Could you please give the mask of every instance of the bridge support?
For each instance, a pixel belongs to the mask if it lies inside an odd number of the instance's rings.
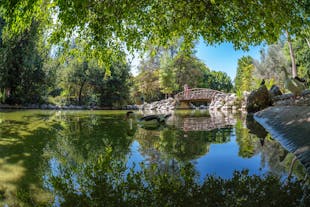
[[[179,102],[178,106],[177,104],[177,109],[191,109],[189,102],[187,102],[182,101],[180,102]]]

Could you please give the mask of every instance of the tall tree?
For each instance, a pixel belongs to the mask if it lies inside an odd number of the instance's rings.
[[[235,86],[236,90],[245,91],[249,91],[253,89],[253,74],[254,68],[253,61],[252,57],[248,56],[243,56],[238,60],[238,64],[237,71],[235,79]]]
[[[212,71],[208,73],[206,73],[204,74],[204,78],[202,87],[208,88],[221,91],[227,92],[231,92],[231,91],[233,88],[232,82],[230,77],[224,72],[218,71]]]
[[[310,47],[307,42],[307,39],[305,38],[296,38],[292,43],[292,47],[294,48],[296,60],[296,65],[298,69],[297,74],[300,77],[306,78],[309,82],[310,80]]]
[[[285,71],[289,73],[290,69],[288,58],[285,55],[285,53],[283,49],[284,45],[284,42],[278,42],[277,44],[269,45],[267,52],[267,54],[263,49],[261,52],[261,60],[259,61],[255,60],[254,62],[255,68],[254,73],[256,77],[272,80],[273,80],[277,83],[282,87],[284,87],[284,83],[283,83]]]
[[[178,86],[176,82],[176,78],[175,69],[173,66],[173,61],[171,57],[166,53],[163,57],[161,61],[161,66],[159,72],[159,81],[161,89],[161,92],[165,94],[167,99],[167,96],[171,95],[173,92],[177,90]]]
[[[191,88],[203,87],[204,75],[205,73],[209,73],[210,71],[203,62],[198,59],[193,55],[186,55],[183,53],[179,53],[174,59],[174,67],[176,70],[176,81],[180,89],[182,90],[184,85],[186,84]]]
[[[6,30],[3,31],[2,36],[2,44],[0,48],[0,81],[1,79],[0,88],[6,88],[8,95],[7,102],[12,103],[37,103],[44,100],[41,99],[46,93],[46,85],[47,83],[46,74],[43,69],[44,60],[47,56],[47,51],[44,46],[39,22],[33,21],[30,28],[17,36],[11,37]]]

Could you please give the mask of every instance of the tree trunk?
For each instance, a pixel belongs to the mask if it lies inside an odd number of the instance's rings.
[[[305,38],[305,39],[307,43],[309,48],[310,48],[310,42],[308,38]]]
[[[79,105],[81,105],[81,100],[82,96],[81,98],[82,94],[82,91],[86,81],[84,80],[81,85],[79,92],[78,101]]]
[[[297,76],[297,71],[296,64],[295,60],[294,53],[291,40],[290,36],[287,30],[286,32],[287,38],[290,54],[290,56],[292,64],[292,76],[295,77]]]

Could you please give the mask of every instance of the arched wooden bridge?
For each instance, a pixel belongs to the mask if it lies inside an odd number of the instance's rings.
[[[187,91],[183,91],[175,95],[174,97],[177,101],[182,102],[189,102],[193,101],[200,102],[211,102],[215,96],[215,95],[220,94],[226,94],[223,92],[206,88],[192,88],[194,89],[190,89]]]

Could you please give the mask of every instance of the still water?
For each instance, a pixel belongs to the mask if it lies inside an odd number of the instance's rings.
[[[212,175],[227,179],[232,177],[235,170],[247,169],[250,175],[257,175],[261,176],[267,173],[273,173],[285,180],[290,170],[293,176],[300,179],[304,177],[306,172],[303,166],[298,162],[291,171],[290,164],[295,156],[289,153],[258,124],[250,117],[204,111],[176,111],[167,121],[167,125],[163,126],[146,128],[138,125],[135,119],[125,120],[125,111],[54,111],[29,110],[25,111],[0,111],[0,205],[15,206],[26,204],[33,206],[37,205],[58,206],[70,199],[75,199],[72,195],[66,194],[68,190],[64,186],[69,185],[77,195],[83,193],[90,194],[95,189],[83,188],[86,182],[88,186],[95,186],[96,182],[106,179],[115,185],[118,181],[113,177],[104,178],[95,176],[92,170],[97,169],[99,164],[120,177],[132,172],[139,172],[143,169],[147,169],[151,172],[154,163],[157,170],[177,175],[180,166],[191,165],[195,173],[195,179],[196,183],[202,183],[207,175]],[[143,116],[137,112],[137,118]]]

